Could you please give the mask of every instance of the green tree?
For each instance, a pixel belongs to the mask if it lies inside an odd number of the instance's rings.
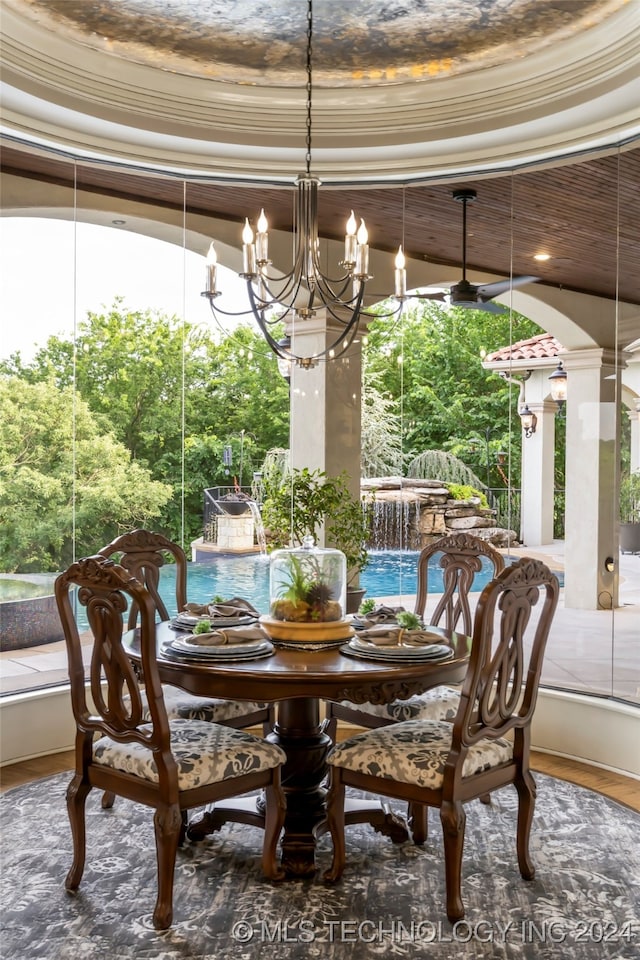
[[[185,542],[201,535],[203,492],[207,487],[237,483],[249,485],[254,470],[270,447],[288,443],[288,387],[263,339],[249,327],[240,327],[217,343],[209,328],[195,327],[177,318],[149,311],[127,311],[119,298],[105,314],[89,313],[78,329],[76,341],[52,336],[28,366],[15,354],[0,369],[32,384],[52,378],[61,389],[74,383],[104,432],[111,431],[136,461],[148,468],[153,478],[171,486],[173,492],[156,525],[173,538],[179,540],[184,522]],[[233,471],[225,472],[221,450],[229,444],[234,450]]]
[[[390,333],[385,320],[374,321],[370,324],[366,362],[383,389],[398,403],[404,459],[413,459],[425,450],[447,450],[469,463],[481,477],[487,473],[482,468],[485,451],[478,442],[490,424],[491,485],[504,486],[505,469],[497,463],[497,450],[512,450],[511,477],[519,477],[520,426],[508,383],[485,370],[481,364],[482,356],[518,339],[524,339],[540,332],[540,328],[526,318],[464,309],[445,309],[433,303],[424,302],[407,309],[403,318]]]
[[[104,434],[85,403],[70,387],[60,388],[51,380],[31,384],[14,377],[0,376],[0,568],[3,572],[60,570],[71,561],[75,551],[76,556],[94,552],[122,530],[145,524],[159,515],[163,506],[171,496],[171,488],[153,480],[143,466],[132,461],[129,452],[110,433]]]
[[[94,414],[111,427],[116,436],[130,451],[132,458],[152,465],[167,449],[180,449],[183,425],[183,398],[185,422],[196,419],[199,404],[204,401],[208,379],[205,352],[210,335],[173,317],[150,311],[127,311],[121,300],[117,299],[109,311],[103,314],[89,312],[86,320],[79,324],[76,342],[51,336],[45,347],[38,351],[26,377],[30,379],[42,379],[53,375],[60,387],[74,385]]]
[[[279,373],[276,358],[267,346],[262,336],[249,326],[241,325],[216,344],[208,343],[208,382],[206,391],[207,415],[218,435],[228,442],[244,433],[245,441],[252,456],[254,465],[261,463],[270,448],[288,446],[289,436],[289,386]],[[241,482],[246,483],[251,477],[244,475]],[[234,458],[234,463],[239,464],[239,459]]]
[[[361,431],[361,468],[363,477],[377,477],[403,473],[402,440],[400,428],[399,400],[381,389],[381,375],[372,371],[365,358],[363,373]]]

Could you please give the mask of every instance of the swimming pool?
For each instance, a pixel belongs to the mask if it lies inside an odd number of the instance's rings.
[[[267,613],[269,606],[269,557],[258,554],[248,556],[214,557],[210,561],[189,563],[188,570],[188,596],[190,601],[200,603],[208,602],[217,594],[225,597],[240,596],[249,599],[261,613]],[[369,563],[361,575],[361,586],[367,590],[366,596],[373,599],[391,596],[411,597],[417,591],[417,577],[416,568],[419,551],[371,551]],[[175,615],[175,567],[167,566],[161,569],[160,592],[170,614]],[[433,564],[429,576],[430,591],[442,592],[441,570]],[[481,590],[490,578],[488,561],[482,559],[483,567],[474,582],[474,588]]]
[[[243,556],[217,556],[208,561],[188,563],[188,597],[191,602],[206,603],[216,594],[227,598],[237,596],[248,598],[261,613],[267,613],[269,606],[269,557],[259,554]],[[417,562],[419,551],[374,551],[369,552],[370,562],[361,575],[361,586],[366,589],[366,598],[398,597],[413,597],[417,590]],[[175,566],[161,568],[160,593],[171,615],[177,613],[175,601]],[[443,587],[441,571],[437,564],[437,556],[430,561],[429,592],[442,592]],[[474,581],[474,590],[480,591],[490,579],[490,566],[486,558],[481,558],[482,568]],[[81,609],[78,614],[79,626],[86,628]]]

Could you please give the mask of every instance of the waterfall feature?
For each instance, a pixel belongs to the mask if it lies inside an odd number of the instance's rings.
[[[368,547],[372,549],[419,549],[417,542],[419,538],[418,524],[420,511],[417,505],[403,500],[391,501],[376,501],[370,506],[371,526],[371,533]]]
[[[463,500],[454,500],[446,483],[436,480],[393,477],[363,479],[361,487],[363,508],[371,518],[370,535],[367,545],[369,549],[420,550],[441,536],[463,530],[501,547],[517,543],[517,534],[513,531],[504,529],[496,525],[496,510],[482,505],[479,496]]]
[[[254,500],[248,501],[248,502],[254,522],[256,539],[262,555],[267,555],[267,548],[265,530],[259,506]]]

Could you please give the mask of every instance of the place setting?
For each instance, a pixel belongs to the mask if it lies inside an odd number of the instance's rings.
[[[259,614],[249,601],[235,597],[229,600],[215,599],[207,604],[188,603],[183,610],[169,624],[178,634],[161,646],[161,653],[171,659],[210,662],[241,661],[257,659],[272,655],[274,647],[269,637],[258,621]]]
[[[243,598],[235,597],[227,600],[217,597],[205,604],[189,603],[170,622],[171,628],[177,631],[191,632],[200,624],[209,622],[217,628],[249,625],[256,622],[260,615],[258,610],[248,601]]]
[[[358,634],[340,648],[341,652],[349,656],[391,662],[437,662],[449,660],[454,656],[454,651],[446,641],[446,634],[442,629],[435,627],[426,627],[418,616],[400,607],[380,606],[354,619],[354,627]]]

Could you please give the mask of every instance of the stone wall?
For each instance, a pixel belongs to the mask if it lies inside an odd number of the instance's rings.
[[[481,507],[479,498],[456,500],[451,497],[447,484],[441,481],[394,477],[363,479],[361,483],[361,497],[372,506],[372,531],[369,547],[384,549],[421,549],[440,536],[464,530],[501,548],[518,543],[516,532],[496,526],[496,510]]]

